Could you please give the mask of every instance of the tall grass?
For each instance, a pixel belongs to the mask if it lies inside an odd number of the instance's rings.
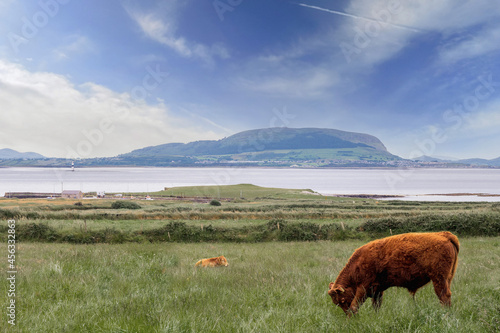
[[[500,236],[500,214],[494,212],[488,214],[430,215],[422,215],[414,217],[369,220],[356,228],[342,222],[326,223],[319,224],[307,221],[289,221],[281,219],[276,219],[263,223],[253,223],[240,226],[236,225],[230,226],[206,224],[197,225],[179,221],[166,221],[160,226],[143,229],[142,224],[140,230],[127,230],[123,228],[116,229],[114,225],[105,224],[105,228],[95,229],[87,229],[86,221],[78,223],[79,227],[68,228],[59,230],[47,223],[22,222],[17,225],[17,237],[22,241],[55,242],[64,242],[80,244],[140,242],[258,242],[281,241],[310,241],[329,240],[366,239],[395,233],[414,232],[424,232],[448,230],[455,233],[459,236]],[[0,231],[5,231],[7,227],[0,224]],[[5,233],[3,238],[7,237]]]
[[[326,291],[329,282],[334,280],[354,249],[362,245],[362,241],[283,243],[279,242],[251,244],[217,243],[186,244],[168,243],[156,244],[86,245],[23,243],[18,247],[18,332],[25,332],[476,332],[498,332],[500,320],[500,238],[462,238],[457,272],[452,287],[452,308],[442,308],[430,284],[418,292],[414,301],[406,290],[393,288],[386,292],[381,310],[377,314],[368,302],[361,307],[358,315],[348,320],[340,308],[334,307]],[[228,267],[209,269],[196,269],[193,264],[199,259],[224,254],[230,263]],[[1,284],[0,292],[6,295],[6,284]],[[6,320],[1,320],[2,331],[7,328]]]
[[[324,224],[317,224],[309,222],[300,222],[290,223],[280,219],[261,224],[257,224],[238,227],[215,227],[210,224],[205,226],[188,225],[184,222],[171,221],[158,228],[150,228],[138,231],[126,231],[109,228],[94,230],[88,230],[80,224],[80,228],[60,231],[46,223],[22,223],[17,226],[16,236],[21,241],[54,242],[65,242],[79,244],[112,243],[111,244],[130,242],[253,242],[280,241],[305,241],[355,239],[363,238],[363,234],[356,231],[351,227],[336,223]],[[0,232],[8,228],[0,225]]]

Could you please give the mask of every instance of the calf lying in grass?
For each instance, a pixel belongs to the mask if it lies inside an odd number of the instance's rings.
[[[228,266],[228,262],[226,258],[223,256],[221,256],[217,257],[199,260],[195,265],[196,268],[196,266],[207,267],[227,266]]]

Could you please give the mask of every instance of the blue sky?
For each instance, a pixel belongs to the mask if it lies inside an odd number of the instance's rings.
[[[500,7],[496,1],[351,0],[347,1],[317,0],[233,0],[105,1],[51,0],[29,1],[0,0],[0,148],[31,151],[54,157],[81,157],[112,156],[146,146],[167,143],[222,138],[244,130],[276,126],[332,128],[372,134],[380,138],[391,152],[405,158],[427,155],[458,158],[497,158],[500,154]]]

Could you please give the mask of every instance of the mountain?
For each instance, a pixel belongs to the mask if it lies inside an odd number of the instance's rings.
[[[448,162],[448,160],[446,160],[430,156],[424,155],[417,157],[412,159],[413,161],[424,162]]]
[[[77,167],[119,166],[185,167],[198,166],[251,166],[274,167],[418,167],[493,167],[500,168],[500,158],[488,160],[482,159],[453,160],[445,158],[424,156],[409,161],[390,153],[379,139],[371,135],[331,129],[311,128],[268,128],[241,132],[220,140],[208,140],[185,143],[171,143],[138,149],[131,152],[113,157],[89,158],[74,161]],[[63,158],[47,158],[35,153],[20,153],[10,149],[0,149],[0,167],[19,166],[69,167],[73,161]]]
[[[154,155],[158,156],[167,155],[188,156],[211,155],[222,155],[279,150],[316,149],[367,148],[374,149],[383,152],[387,152],[387,150],[381,141],[376,137],[366,134],[356,133],[330,129],[304,128],[295,129],[289,128],[270,128],[245,131],[217,141],[198,141],[185,144],[181,143],[173,143],[143,148],[120,156],[149,156]]]
[[[381,141],[372,135],[330,129],[308,128],[268,128],[241,132],[219,140],[208,140],[185,143],[171,143],[139,149],[116,157],[112,162],[118,164],[167,166],[172,165],[223,165],[230,164],[270,166],[337,166],[341,165],[348,166],[382,165],[390,161],[402,159],[389,153]]]
[[[497,158],[488,160],[486,159],[474,158],[468,159],[464,159],[457,161],[460,163],[474,165],[481,166],[485,166],[500,167],[500,157]]]
[[[22,153],[11,149],[0,149],[0,159],[41,159],[45,158],[44,156],[37,153],[31,152]]]

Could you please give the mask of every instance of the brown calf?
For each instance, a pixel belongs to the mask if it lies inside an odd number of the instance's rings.
[[[224,266],[228,266],[228,264],[227,260],[224,256],[221,256],[217,257],[199,260],[195,265],[195,266],[199,266],[200,265],[203,267],[209,267]]]

